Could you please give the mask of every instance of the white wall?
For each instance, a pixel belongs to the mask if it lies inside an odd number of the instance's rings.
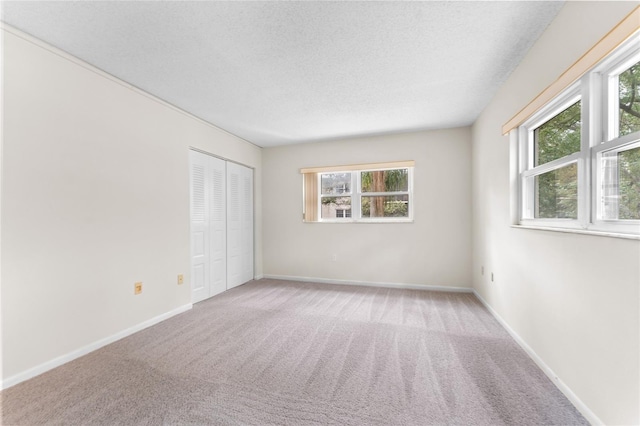
[[[501,126],[571,65],[636,6],[636,2],[568,2],[473,126],[473,287],[544,362],[587,408],[584,412],[608,424],[640,424],[639,364],[640,308],[640,241],[510,228],[509,140],[501,135]],[[495,273],[495,282],[491,283],[488,274],[480,275],[483,264],[487,271]]]
[[[283,276],[358,282],[423,285],[454,287],[470,287],[470,238],[471,234],[470,189],[470,128],[400,134],[268,148],[263,150],[264,273],[268,276]],[[324,166],[393,161],[398,160],[415,160],[414,223],[377,224],[302,223],[302,177],[299,172],[300,167]],[[337,255],[337,261],[331,260],[333,254]]]
[[[256,168],[256,274],[261,274],[261,149],[152,98],[66,55],[25,39],[15,30],[4,31],[4,129],[2,175],[2,302],[4,379],[10,378],[153,318],[189,304],[191,300],[190,279],[188,148],[192,146]],[[143,294],[134,297],[133,286],[136,281],[143,281]],[[185,285],[177,286],[177,274],[185,274]]]

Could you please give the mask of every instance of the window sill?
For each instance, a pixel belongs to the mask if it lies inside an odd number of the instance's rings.
[[[558,232],[567,233],[588,235],[595,236],[616,238],[636,240],[640,240],[640,235],[634,234],[619,233],[606,231],[598,231],[582,229],[573,229],[567,228],[549,227],[526,225],[511,225],[512,228],[546,231]]]
[[[334,220],[312,221],[303,221],[303,223],[318,224],[409,224],[414,223],[414,220],[408,219],[410,220]]]

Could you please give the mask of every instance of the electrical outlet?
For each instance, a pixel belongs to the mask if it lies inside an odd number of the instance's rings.
[[[494,274],[492,271],[491,276],[491,281],[494,282]]]
[[[178,285],[182,285],[184,282],[184,278],[183,274],[179,274],[177,277],[177,283]]]
[[[331,258],[333,262],[337,261],[337,254],[332,254],[332,258]]]
[[[136,282],[134,285],[134,294],[136,295],[141,294],[142,290],[142,282]]]

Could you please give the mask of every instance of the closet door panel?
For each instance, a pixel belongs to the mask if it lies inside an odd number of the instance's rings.
[[[249,168],[243,168],[242,185],[242,190],[243,200],[241,209],[242,245],[242,250],[241,281],[244,283],[254,278],[253,264],[254,258],[253,253],[254,249],[253,245],[254,241],[253,226],[253,170]]]
[[[210,265],[209,213],[208,192],[208,163],[207,156],[190,150],[190,215],[191,221],[190,225],[191,239],[191,267],[192,299],[194,303],[209,297],[210,287],[209,283]]]
[[[226,279],[226,161],[213,157],[209,157],[209,162],[210,190],[209,194],[210,208],[209,224],[210,234],[210,255],[211,263],[210,278],[211,282],[209,296],[213,296],[226,290],[227,286]]]
[[[227,186],[228,186],[227,199],[227,288],[233,288],[245,282],[242,279],[242,248],[241,197],[240,186],[242,171],[243,167],[233,163],[227,163]]]

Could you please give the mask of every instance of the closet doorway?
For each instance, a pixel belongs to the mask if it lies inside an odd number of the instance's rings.
[[[253,169],[194,150],[190,150],[190,210],[192,303],[196,303],[253,279]]]

